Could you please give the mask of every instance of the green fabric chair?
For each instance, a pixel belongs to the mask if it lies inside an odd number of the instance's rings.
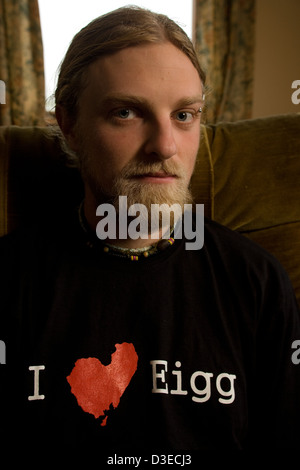
[[[277,257],[286,269],[293,284],[297,298],[300,305],[300,113],[233,122],[201,126],[202,134],[200,147],[195,170],[192,180],[192,188],[196,203],[204,203],[207,216],[252,239]],[[77,170],[68,165],[57,135],[51,128],[9,126],[0,128],[0,235],[10,232],[23,223],[36,219],[41,215],[53,215],[58,210],[74,206],[80,202],[83,196],[83,187]]]

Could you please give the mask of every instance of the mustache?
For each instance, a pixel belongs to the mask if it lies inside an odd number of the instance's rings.
[[[138,177],[144,175],[162,173],[168,176],[174,176],[181,179],[184,175],[184,173],[180,167],[176,163],[169,161],[164,161],[162,162],[129,162],[122,170],[119,177],[126,179],[130,179],[134,177]]]

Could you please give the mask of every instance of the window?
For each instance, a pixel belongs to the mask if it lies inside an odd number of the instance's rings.
[[[123,0],[111,0],[107,1],[101,0],[39,0],[42,33],[44,50],[46,98],[47,102],[46,106],[47,110],[51,110],[55,104],[51,97],[54,93],[58,68],[74,35],[83,27],[93,19],[107,12],[126,5],[130,3]],[[192,22],[193,0],[134,0],[136,5],[147,8],[153,11],[166,14],[175,21],[179,23],[189,36],[192,37]]]

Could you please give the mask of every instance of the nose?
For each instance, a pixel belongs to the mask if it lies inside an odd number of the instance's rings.
[[[159,122],[157,121],[149,124],[149,129],[148,131],[146,143],[144,148],[147,155],[155,157],[161,160],[165,160],[170,158],[177,153],[177,147],[175,138],[174,133],[174,129],[171,120],[166,119],[166,120]]]

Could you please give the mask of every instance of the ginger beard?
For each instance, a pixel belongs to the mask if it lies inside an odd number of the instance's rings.
[[[183,214],[185,204],[192,204],[193,200],[189,187],[189,180],[185,173],[184,169],[180,167],[170,160],[151,162],[143,162],[129,161],[114,179],[109,189],[100,183],[103,178],[98,177],[97,171],[101,173],[101,168],[94,169],[91,163],[91,159],[82,155],[81,162],[81,170],[84,181],[89,187],[96,202],[97,206],[103,203],[109,203],[113,205],[117,213],[119,212],[119,196],[127,196],[127,208],[135,204],[142,204],[147,210],[147,220],[149,234],[151,229],[151,218],[152,204],[157,204],[161,206],[159,210],[159,230],[163,231],[169,228],[162,225],[162,222],[169,219],[172,227]],[[159,173],[163,172],[167,175],[173,176],[174,181],[166,183],[157,183],[145,182],[142,177],[146,175]],[[179,206],[173,211],[169,211],[167,208],[175,204]]]

